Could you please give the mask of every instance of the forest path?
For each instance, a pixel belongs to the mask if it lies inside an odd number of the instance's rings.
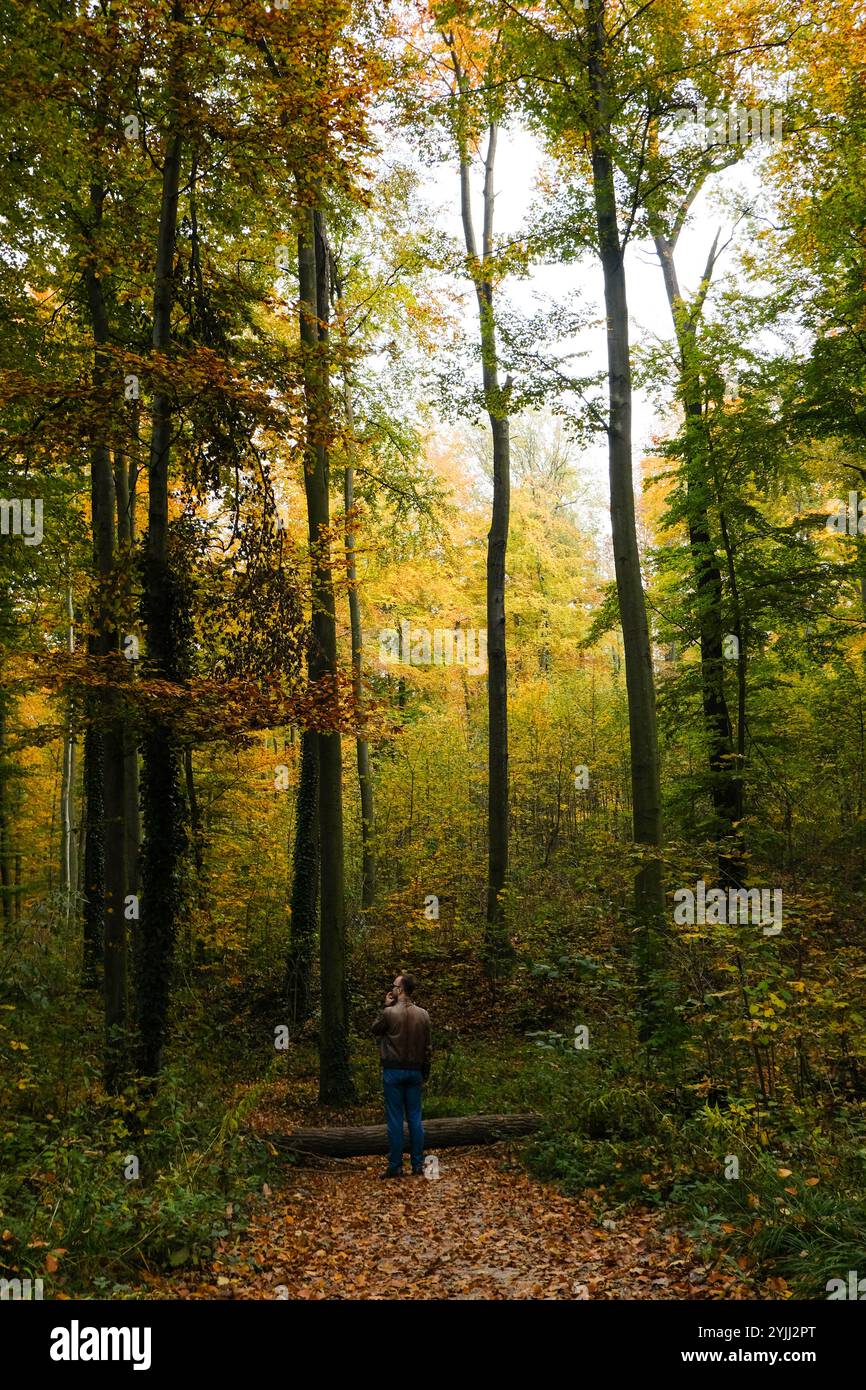
[[[749,1297],[748,1287],[729,1274],[702,1265],[683,1234],[667,1230],[659,1212],[636,1210],[603,1224],[587,1200],[567,1197],[504,1161],[505,1144],[491,1148],[442,1151],[439,1155],[440,1179],[381,1180],[384,1159],[322,1160],[319,1166],[288,1171],[286,1187],[275,1193],[267,1188],[246,1234],[223,1242],[216,1258],[199,1273],[175,1284],[169,1296],[190,1298],[391,1299],[700,1299]]]

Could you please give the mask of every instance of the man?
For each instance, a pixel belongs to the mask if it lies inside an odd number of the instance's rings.
[[[431,1058],[431,1027],[428,1013],[413,1002],[415,982],[411,975],[397,975],[385,998],[385,1006],[374,1022],[372,1032],[378,1039],[381,1061],[389,1147],[389,1162],[383,1178],[398,1178],[403,1176],[403,1121],[405,1112],[410,1138],[412,1176],[423,1176],[424,1140],[422,1117],[422,1085],[429,1077]]]

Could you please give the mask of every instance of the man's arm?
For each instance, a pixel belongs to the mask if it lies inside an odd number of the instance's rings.
[[[425,1030],[425,1043],[424,1064],[422,1070],[422,1077],[425,1082],[429,1079],[432,1057],[432,1048],[431,1027],[428,1014]]]
[[[385,998],[385,1006],[378,1015],[372,1026],[372,1031],[373,1035],[378,1036],[384,1035],[388,1030],[388,1023],[387,1010],[396,1003],[390,990]]]

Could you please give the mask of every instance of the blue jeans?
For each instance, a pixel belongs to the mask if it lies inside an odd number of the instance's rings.
[[[383,1068],[382,1073],[389,1146],[389,1173],[403,1172],[403,1121],[405,1112],[410,1138],[411,1162],[413,1172],[423,1172],[424,1138],[422,1118],[422,1071],[391,1068]]]

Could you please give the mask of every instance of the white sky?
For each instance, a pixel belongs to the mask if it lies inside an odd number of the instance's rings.
[[[603,282],[597,258],[588,256],[582,264],[547,266],[536,269],[527,280],[510,279],[506,287],[509,300],[519,309],[538,309],[538,295],[551,304],[571,295],[602,321],[588,329],[577,346],[588,353],[578,370],[592,372],[606,367],[606,344],[603,323]],[[498,143],[495,176],[495,229],[497,237],[517,236],[536,196],[536,178],[543,156],[535,137],[523,130],[502,130]],[[681,288],[686,295],[697,289],[715,233],[722,228],[721,245],[730,236],[730,216],[712,205],[717,190],[743,187],[754,193],[758,182],[752,157],[717,177],[698,198],[677,247],[676,259]],[[670,315],[659,264],[651,242],[632,242],[626,252],[627,283],[632,348],[651,339],[671,339]],[[462,243],[457,160],[424,170],[424,197],[434,211],[435,224]],[[640,458],[652,448],[652,436],[667,432],[672,422],[643,391],[635,390],[633,406],[633,464],[638,487]],[[582,453],[580,465],[600,485],[602,497],[607,498],[607,446],[602,434]],[[737,255],[735,240],[720,256],[713,283],[718,283]],[[476,229],[481,221],[481,169],[476,167],[473,188]],[[477,337],[475,298],[467,294],[467,335]]]

